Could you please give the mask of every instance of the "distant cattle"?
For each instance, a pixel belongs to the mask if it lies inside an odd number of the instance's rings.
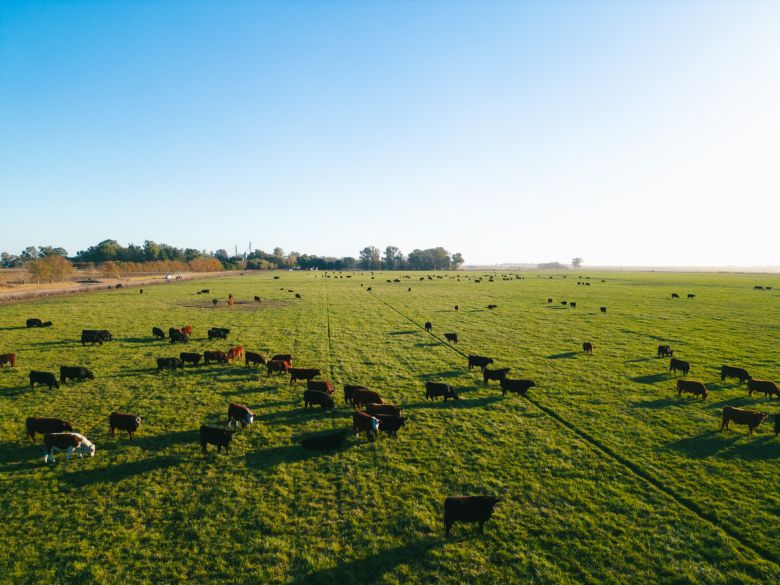
[[[216,445],[218,454],[224,446],[226,453],[229,453],[229,445],[232,440],[234,431],[223,429],[222,428],[204,424],[200,426],[200,432],[199,430],[201,448],[203,453],[207,453],[207,444]]]
[[[386,414],[372,414],[375,418],[379,419],[379,430],[386,433],[391,436],[397,436],[397,432],[401,427],[405,425],[406,417],[398,415]]]
[[[512,368],[504,368],[492,370],[488,368],[486,368],[482,371],[483,375],[483,381],[485,388],[490,380],[500,380],[506,377],[509,372]]]
[[[480,533],[484,534],[484,525],[492,516],[496,503],[500,502],[501,498],[490,496],[450,496],[445,499],[444,506],[445,515],[444,519],[445,529],[445,536],[449,538],[451,528],[456,521],[465,522],[478,522]]]
[[[53,455],[55,451],[67,451],[66,459],[69,460],[74,452],[81,457],[86,454],[91,457],[95,455],[95,445],[79,433],[65,432],[58,432],[56,433],[46,433],[44,436],[44,442],[46,453],[44,460],[46,462],[56,462]]]
[[[73,428],[72,423],[58,418],[40,417],[28,417],[25,424],[27,437],[34,441],[36,434],[58,433],[67,431],[72,432]]]
[[[52,387],[58,388],[61,386],[53,373],[38,371],[30,371],[29,378],[30,387],[34,389],[34,384],[38,383],[47,385],[50,391]]]
[[[366,413],[373,415],[388,415],[401,416],[401,407],[395,405],[387,404],[369,403],[365,405],[365,409]]]
[[[3,366],[7,364],[12,368],[16,366],[16,353],[6,353],[4,354],[0,354],[0,366]]]
[[[308,379],[307,382],[307,389],[317,391],[323,392],[329,395],[334,394],[334,388],[333,384],[329,381],[325,380],[316,380]]]
[[[269,377],[272,372],[285,373],[290,369],[290,362],[283,360],[272,360],[267,361],[266,365],[267,369],[267,374]]]
[[[593,350],[593,344],[590,342],[583,342],[582,347],[583,351],[587,354],[592,354]]]
[[[600,311],[602,314],[606,314],[607,310],[607,307],[603,306],[601,308],[600,306]]]
[[[764,290],[764,287],[759,285],[757,285],[753,287],[755,288],[753,289],[758,290]]]
[[[687,376],[691,368],[689,362],[681,360],[674,358],[670,359],[669,372],[675,373],[678,371],[682,371],[683,375]]]
[[[235,359],[241,359],[244,354],[244,350],[243,346],[236,346],[229,349],[227,353],[227,358],[229,362]]]
[[[298,380],[310,380],[321,375],[321,370],[314,368],[289,368],[290,378],[290,384],[292,384]]]
[[[670,347],[669,345],[659,345],[657,348],[657,357],[670,357],[673,355],[673,351]]]
[[[672,299],[679,298],[679,294],[675,293],[672,293],[671,296]]]
[[[112,340],[112,336],[108,330],[82,330],[81,337],[80,339],[82,344],[91,343],[93,346],[96,342],[101,345],[105,342]]]
[[[212,299],[212,303],[215,307],[217,305],[219,301],[217,300],[219,299]]]
[[[162,357],[157,359],[157,366],[158,372],[165,369],[172,370],[176,371],[176,368],[183,368],[183,363],[180,358],[172,357],[168,357],[166,358]]]
[[[170,328],[168,333],[171,345],[172,344],[177,342],[188,343],[188,336],[180,330],[175,328]]]
[[[332,397],[328,393],[317,390],[307,389],[304,393],[303,397],[304,399],[304,407],[307,408],[311,406],[317,405],[323,409],[331,409],[335,407],[335,403]]]
[[[434,400],[437,396],[442,396],[445,402],[450,398],[455,400],[459,400],[459,396],[452,388],[449,384],[438,382],[432,382],[428,381],[425,386],[426,390],[426,399]]]
[[[184,325],[180,330],[184,335],[190,336],[192,335],[193,329],[192,325]]]
[[[576,302],[570,302],[569,304],[570,308],[576,308]]]
[[[61,366],[60,371],[60,383],[66,383],[67,379],[84,380],[88,379],[90,380],[94,380],[94,375],[89,369],[82,367]]]
[[[551,304],[553,303],[553,299],[552,298],[548,298],[547,300],[547,304]]]
[[[740,385],[745,382],[752,378],[745,369],[737,367],[733,367],[724,365],[721,368],[721,380],[724,381],[728,378],[739,378]]]
[[[212,362],[223,363],[228,363],[228,359],[226,354],[219,350],[206,350],[203,355],[205,364],[208,365]]]
[[[302,298],[301,294],[297,293],[295,294],[295,298],[299,299],[303,299]]]
[[[353,394],[355,390],[369,390],[364,386],[360,385],[356,385],[346,384],[344,387],[344,395],[345,403],[353,404]]]
[[[754,430],[766,419],[768,415],[757,411],[726,406],[723,409],[721,430],[729,428],[729,423],[733,421],[736,424],[743,424],[749,426],[749,434],[752,435]]]
[[[247,351],[245,354],[245,364],[247,367],[251,366],[255,366],[259,364],[265,364],[266,361],[263,355],[259,353]]]
[[[687,293],[687,298],[690,299],[694,299],[696,295],[694,294],[689,293],[688,295]]]
[[[459,311],[459,306],[457,305],[455,305],[454,308],[455,311]]]
[[[752,396],[753,392],[757,392],[763,393],[765,397],[770,397],[773,395],[780,397],[780,391],[776,383],[768,380],[749,379],[748,382],[748,391],[750,396]]]
[[[29,328],[38,327],[42,327],[43,324],[41,320],[37,318],[31,318],[26,320],[26,326]]]
[[[111,436],[113,437],[116,429],[128,432],[129,437],[132,441],[133,433],[137,431],[142,421],[140,416],[133,414],[128,414],[116,412],[112,412],[109,416],[109,423]]]
[[[451,332],[449,333],[445,333],[444,336],[447,341],[453,343],[458,343],[458,337],[457,333],[453,333]]]
[[[334,433],[330,433],[325,435],[318,435],[306,437],[300,442],[305,449],[312,450],[330,450],[335,449],[341,446],[346,438],[347,432],[345,431],[339,431]]]
[[[202,289],[197,293],[200,294],[210,294],[210,289]]]
[[[486,307],[490,310],[492,310],[498,307],[497,306],[496,304],[490,304]]]
[[[240,423],[242,429],[252,424],[254,419],[254,414],[247,406],[236,403],[229,403],[227,415],[228,419],[227,426],[229,427],[235,423],[236,428]]]
[[[424,327],[427,332],[430,332],[432,329],[432,323],[430,322],[425,322]]]
[[[209,340],[218,339],[226,339],[231,329],[225,328],[221,328],[211,327],[207,332],[207,336]]]
[[[357,436],[361,432],[365,432],[369,440],[373,440],[377,436],[377,432],[379,427],[379,419],[363,412],[355,411],[357,412],[353,412],[353,431]]]
[[[366,389],[362,389],[358,388],[353,390],[352,395],[352,402],[354,406],[361,407],[370,403],[383,404],[383,400],[378,392]]]
[[[476,355],[468,355],[468,368],[470,369],[473,367],[479,367],[483,370],[489,365],[494,363],[494,360],[492,358]]]
[[[165,338],[165,334],[161,328],[157,327],[153,327],[152,330],[153,337],[157,339],[163,339]]]
[[[257,302],[261,302],[262,298],[258,296],[254,296],[254,301]]]
[[[179,357],[183,365],[185,363],[190,363],[196,366],[200,361],[201,357],[202,357],[200,353],[194,352],[181,352]]]
[[[677,381],[677,386],[678,398],[680,398],[683,393],[690,393],[697,397],[701,396],[703,400],[707,398],[708,392],[704,382],[697,380],[685,380],[681,379]]]
[[[530,388],[537,386],[532,380],[520,379],[509,379],[504,377],[499,380],[502,391],[502,395],[506,395],[508,391],[521,395],[525,395]]]
[[[569,301],[563,300],[559,303],[563,306],[567,306],[568,302]]]
[[[371,292],[372,291],[372,287],[367,287],[367,292]]]

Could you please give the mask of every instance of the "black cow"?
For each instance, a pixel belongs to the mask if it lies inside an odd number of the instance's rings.
[[[751,397],[753,392],[759,392],[763,393],[765,397],[770,397],[773,395],[780,397],[780,390],[775,382],[764,380],[750,379],[748,382],[748,388],[749,394]]]
[[[132,441],[133,433],[137,431],[142,421],[140,416],[133,414],[128,414],[116,412],[112,412],[109,417],[110,432],[113,438],[116,429],[127,432]]]
[[[235,431],[233,431],[209,425],[201,425],[200,430],[200,442],[203,453],[207,453],[207,445],[210,444],[217,446],[218,454],[224,446],[226,453],[229,453],[229,446]]]
[[[35,383],[46,384],[51,391],[52,387],[58,388],[61,386],[52,372],[30,371],[29,377],[30,387],[33,388]]]
[[[432,323],[430,322],[425,322],[424,327],[427,332],[430,332],[432,329]]]
[[[401,416],[401,407],[395,405],[389,404],[383,404],[369,403],[365,405],[365,412],[374,416],[382,414],[389,415],[397,416]]]
[[[41,434],[67,432],[72,432],[73,428],[72,423],[58,418],[38,417],[28,417],[26,420],[26,434],[33,442],[37,433]]]
[[[183,364],[181,358],[171,357],[166,358],[157,358],[157,366],[158,372],[164,369],[176,370],[176,368],[183,368]]]
[[[189,339],[187,335],[180,330],[173,327],[169,329],[169,333],[170,343],[180,342],[187,343]]]
[[[334,399],[326,393],[316,390],[306,390],[303,395],[305,408],[316,405],[318,405],[323,409],[331,409],[335,407]]]
[[[78,380],[83,380],[87,379],[94,380],[94,375],[89,369],[82,367],[77,367],[61,366],[60,371],[60,379],[61,383],[65,383],[68,378]]]
[[[26,326],[29,328],[38,327],[42,327],[43,325],[42,321],[40,319],[36,318],[31,318],[26,320]]]
[[[213,361],[220,363],[228,363],[228,359],[227,355],[223,352],[219,350],[215,350],[211,351],[207,350],[208,351],[204,351],[204,361],[207,366]]]
[[[183,365],[185,363],[190,363],[196,366],[200,361],[201,357],[202,357],[200,353],[194,352],[180,352],[180,359]]]
[[[672,299],[679,298],[679,294],[675,293],[672,293],[671,296]]]
[[[604,314],[607,312],[607,307],[603,306],[601,308],[600,306],[600,311],[603,315]]]
[[[548,298],[547,300],[547,304],[551,304],[553,303],[553,299],[552,298]]]
[[[676,373],[678,370],[683,372],[683,375],[687,376],[691,368],[689,362],[681,360],[674,358],[673,357],[670,361],[669,371]]]
[[[491,358],[482,356],[474,355],[468,355],[468,368],[470,369],[475,366],[479,367],[483,370],[489,365],[494,363],[494,360]]]
[[[774,430],[776,437],[780,434],[780,414],[775,414],[774,417]]]
[[[163,339],[165,338],[165,334],[161,328],[157,327],[153,327],[152,330],[153,337],[156,339]]]
[[[673,351],[670,347],[669,345],[659,345],[657,349],[657,357],[670,357],[673,355]]]
[[[680,398],[683,393],[690,393],[696,396],[702,396],[702,400],[706,399],[708,395],[708,392],[704,383],[699,380],[681,380],[683,379],[677,381],[678,398]]]
[[[492,310],[498,307],[494,304],[490,304],[486,307],[490,310]]]
[[[310,380],[321,375],[321,370],[314,368],[289,368],[290,378],[290,384],[292,384],[298,380]]]
[[[532,380],[503,378],[499,380],[502,391],[502,395],[506,395],[508,391],[521,395],[525,395],[530,388],[537,386]]]
[[[445,403],[449,397],[455,400],[459,400],[459,396],[452,388],[449,384],[437,382],[426,382],[426,400],[429,399],[433,400],[438,396],[442,396]]]
[[[445,525],[445,536],[449,538],[451,527],[456,521],[467,522],[478,522],[480,533],[484,533],[484,523],[491,518],[496,504],[501,501],[501,498],[490,496],[450,496],[445,499],[444,505],[445,515],[444,521]]]
[[[212,327],[207,331],[207,335],[209,340],[218,339],[226,339],[231,329],[225,328],[220,328]]]
[[[329,450],[338,448],[342,445],[347,435],[347,431],[340,431],[328,434],[305,437],[301,442],[302,446],[306,449],[311,450]]]
[[[457,333],[445,333],[444,336],[447,341],[453,343],[458,343],[458,337]]]
[[[493,380],[500,380],[506,377],[506,376],[512,368],[504,368],[493,370],[486,368],[483,371],[483,381],[485,388],[488,384],[488,381]]]
[[[733,367],[724,365],[721,368],[721,379],[723,382],[727,378],[739,378],[740,385],[745,382],[753,378],[751,377],[745,369],[737,367]]]
[[[83,330],[81,334],[81,342],[83,346],[88,342],[93,345],[97,343],[101,345],[105,342],[110,341],[112,338],[111,334],[106,330]]]
[[[259,364],[266,364],[266,361],[263,355],[255,352],[246,351],[245,354],[245,364],[247,367],[252,366],[256,366]]]
[[[576,307],[576,302],[570,302],[569,305],[571,308],[575,309]]]
[[[371,415],[379,419],[379,430],[384,432],[391,436],[397,436],[397,432],[401,427],[405,425],[406,417],[397,415],[383,414],[374,414]]]
[[[368,390],[368,388],[364,386],[360,385],[354,385],[346,384],[344,387],[344,395],[345,403],[354,404],[353,397],[353,392],[356,390]]]
[[[696,295],[694,294],[689,293],[688,295],[687,293],[687,298],[690,299],[694,299]]]

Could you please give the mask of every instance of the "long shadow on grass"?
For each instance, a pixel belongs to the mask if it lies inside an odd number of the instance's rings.
[[[756,460],[762,460],[777,459],[780,455],[780,439],[777,439],[773,433],[751,438],[746,433],[742,433],[738,431],[731,432],[740,439],[744,437],[745,441],[735,445],[729,450],[718,455],[724,459],[739,459],[751,461]]]
[[[435,380],[439,378],[449,378],[458,377],[466,373],[462,370],[448,370],[450,371],[445,371],[426,374],[421,375],[420,378],[425,381],[431,381]]]
[[[247,388],[233,389],[228,391],[220,392],[221,395],[227,397],[237,395],[256,394],[260,393],[277,392],[277,386],[264,386],[260,387],[256,386],[245,387]],[[265,407],[269,405],[269,403],[265,403],[261,406]],[[281,404],[290,404],[293,402],[287,402],[285,403],[278,403]]]
[[[0,389],[0,398],[7,397],[16,397],[33,391],[28,384],[23,386]],[[47,389],[44,385],[43,389]]]
[[[631,403],[631,406],[637,408],[660,409],[679,406],[683,406],[689,401],[675,397],[661,398],[655,400],[639,401]]]
[[[427,347],[440,346],[445,344],[442,342],[432,342],[426,343],[420,342],[422,343],[416,343],[415,346],[418,347]]]
[[[428,554],[431,549],[443,545],[444,539],[432,538],[402,545],[397,547],[386,549],[363,558],[341,563],[332,568],[319,570],[297,578],[294,583],[304,585],[363,583],[373,583],[380,582],[385,574],[391,571],[401,564],[409,565],[413,568],[418,565],[432,562]]]
[[[181,463],[183,458],[168,456],[160,456],[162,457],[147,458],[137,461],[122,463],[98,469],[85,470],[67,474],[62,476],[62,480],[74,487],[81,487],[101,483],[113,483],[157,470],[170,468]]]
[[[316,458],[328,457],[339,453],[349,448],[356,443],[347,439],[340,448],[327,451],[312,451],[305,449],[299,444],[275,447],[253,452],[246,454],[245,459],[247,466],[256,469],[268,469],[276,466],[280,464],[289,464]]]
[[[557,354],[546,356],[548,360],[549,359],[566,359],[575,358],[579,353],[574,351],[568,351],[570,352],[565,352]]]
[[[175,431],[164,434],[148,435],[136,435],[132,442],[133,445],[140,447],[145,450],[158,450],[170,447],[174,445],[185,444],[199,445],[199,429],[187,429],[189,430]],[[140,432],[143,432],[143,426]]]
[[[625,360],[624,363],[634,363],[652,361],[659,358],[649,357],[644,357],[642,358],[637,358],[629,360]]]
[[[44,348],[58,347],[67,346],[81,346],[81,343],[77,340],[59,340],[61,341],[35,342],[29,344],[32,346],[36,346]],[[86,345],[83,347],[87,347]]]
[[[419,333],[419,331],[415,330],[403,330],[399,331],[394,331],[388,332],[388,335],[410,335]]]
[[[667,373],[661,373],[657,374],[654,374],[634,377],[629,379],[632,381],[637,383],[646,384],[656,384],[656,383],[669,380],[669,377]]]
[[[14,330],[27,329],[27,327],[25,326],[10,326],[6,327],[0,327],[0,331],[9,331]]]
[[[484,406],[503,400],[504,396],[498,395],[471,399],[449,400],[447,402],[441,401],[431,401],[412,403],[406,403],[403,408],[414,409],[443,409],[452,408],[457,409],[470,408]]]
[[[702,459],[716,455],[721,451],[730,447],[740,438],[740,435],[729,434],[723,433],[717,430],[711,430],[697,436],[685,438],[668,444],[664,447],[676,451],[694,459]]]

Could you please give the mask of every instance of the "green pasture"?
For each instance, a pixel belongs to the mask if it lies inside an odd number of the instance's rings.
[[[480,273],[361,273],[294,273],[256,274],[126,289],[0,306],[0,353],[16,352],[18,367],[0,372],[0,583],[307,583],[780,583],[780,440],[773,433],[773,416],[780,413],[780,400],[748,395],[736,380],[720,381],[720,365],[744,366],[754,377],[780,381],[780,277],[759,275],[584,272],[499,274],[491,282]],[[265,354],[292,353],[296,367],[319,367],[336,386],[336,410],[303,409],[303,385],[235,364],[188,367],[184,372],[156,372],[155,358],[238,345]],[[326,454],[307,452],[298,445],[304,435],[351,427],[351,408],[343,403],[344,383],[364,384],[403,408],[408,422],[395,438],[348,437],[345,448]],[[24,437],[24,419],[31,415],[67,418],[98,447],[94,458],[44,464],[41,438],[34,445]],[[443,537],[443,499],[455,494],[490,494],[504,497],[481,537],[474,525],[456,523],[450,540]],[[253,408],[257,422],[234,438],[230,454],[200,453],[199,424],[225,425],[227,405],[234,400]],[[511,375],[537,381],[526,397],[502,396],[496,381],[484,389],[479,371],[466,369],[469,352],[494,357],[496,367],[512,367]],[[707,401],[677,397],[667,360],[655,357],[658,344],[669,344],[711,391]],[[95,372],[96,380],[31,390],[26,380],[30,369],[58,372],[61,365],[83,365]],[[751,438],[743,426],[719,431],[723,405],[755,408],[771,415]],[[113,410],[140,414],[145,420],[135,439],[109,436],[107,416]],[[193,325],[194,335],[187,346],[152,339],[151,328]],[[425,401],[424,382],[447,381],[461,393],[458,402]],[[83,347],[77,339],[83,328],[111,330],[114,342]],[[232,328],[227,342],[205,339],[211,325]],[[51,328],[26,329],[29,316],[55,322]],[[453,347],[443,341],[444,332],[457,332],[460,343]],[[593,342],[593,355],[582,353],[583,341]],[[576,301],[577,309],[561,306],[560,300]]]

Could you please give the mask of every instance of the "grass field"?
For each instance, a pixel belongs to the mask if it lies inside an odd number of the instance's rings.
[[[780,400],[748,395],[736,380],[719,381],[721,364],[744,366],[754,377],[780,381],[780,276],[584,272],[592,286],[577,286],[577,275],[529,273],[525,279],[472,282],[477,274],[444,274],[421,282],[419,273],[335,275],[291,273],[236,276],[202,282],[213,294],[197,295],[198,281],[106,292],[0,307],[0,353],[17,352],[18,368],[0,374],[0,583],[413,583],[780,583],[780,439],[773,436],[771,416],[750,438],[745,427],[719,432],[721,407],[732,404],[780,414]],[[303,408],[303,386],[236,365],[197,366],[177,373],[156,371],[155,358],[238,345],[266,354],[293,353],[295,366],[318,367],[337,385],[337,409],[329,413]],[[396,438],[348,438],[345,448],[329,454],[311,453],[298,446],[301,436],[351,426],[351,408],[343,404],[343,383],[363,383],[404,408],[408,422]],[[44,464],[41,439],[34,445],[24,438],[24,419],[29,415],[66,417],[98,447],[94,458]],[[450,540],[443,537],[443,498],[454,494],[491,494],[505,497],[481,537],[473,524],[456,524]],[[200,454],[197,429],[201,423],[224,425],[230,401],[243,402],[255,411],[257,422],[234,438],[230,454]],[[467,370],[466,353],[487,355],[537,384],[525,398],[501,395],[497,381],[484,388],[478,370]],[[660,343],[668,343],[711,391],[707,401],[677,397],[667,360],[654,357]],[[83,365],[95,372],[96,380],[31,390],[26,381],[30,369],[58,372],[60,365]],[[109,437],[107,416],[113,409],[140,414],[145,420],[135,440]],[[194,335],[187,347],[151,339],[151,328],[193,325]],[[444,380],[459,389],[460,401],[426,402],[423,387],[426,380]],[[102,346],[80,346],[81,328],[109,328],[115,340]],[[209,326],[231,327],[228,341],[206,341]],[[52,328],[25,329],[29,316],[54,321]],[[460,343],[453,348],[442,341],[444,331],[458,332]],[[236,306],[208,302],[234,293]],[[582,354],[582,341],[593,342],[594,355]],[[561,299],[577,301],[577,309],[561,308]],[[772,291],[753,291],[753,284],[771,285]],[[421,327],[431,320],[432,335]]]

